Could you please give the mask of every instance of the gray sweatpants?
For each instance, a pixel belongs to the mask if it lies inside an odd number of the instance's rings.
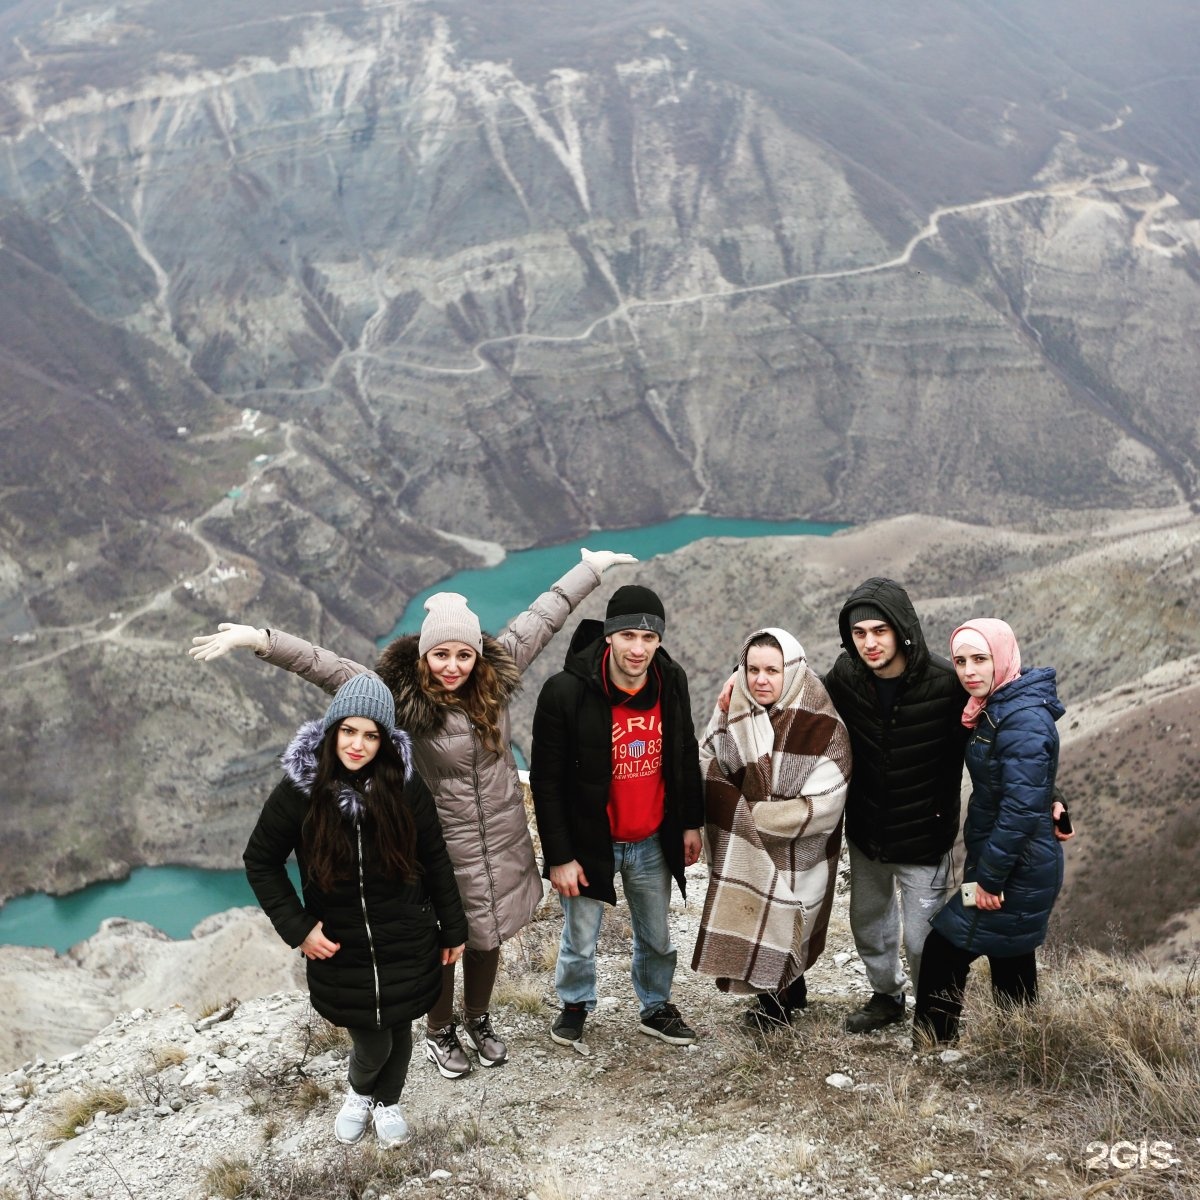
[[[900,959],[901,936],[914,994],[919,973],[922,948],[930,930],[930,919],[942,907],[956,883],[950,853],[937,865],[889,863],[871,860],[849,841],[850,881],[849,919],[854,940],[873,992],[900,998],[909,984]]]

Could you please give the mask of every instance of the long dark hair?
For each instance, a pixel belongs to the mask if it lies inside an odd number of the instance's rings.
[[[456,691],[450,691],[437,682],[424,656],[419,657],[417,666],[418,680],[422,689],[433,702],[442,708],[455,708],[464,712],[486,748],[501,756],[505,752],[500,729],[500,720],[507,698],[495,669],[481,655],[477,655],[471,674]]]
[[[384,873],[411,882],[422,872],[416,857],[416,828],[411,812],[404,799],[405,769],[399,752],[385,731],[380,729],[379,747],[373,760],[357,772],[347,772],[337,755],[337,736],[340,723],[335,723],[327,732],[319,747],[316,771],[302,833],[309,873],[318,887],[325,892],[352,875],[355,868],[355,847],[351,821],[340,811],[339,795],[349,788],[356,792],[362,803],[364,835],[371,839]]]

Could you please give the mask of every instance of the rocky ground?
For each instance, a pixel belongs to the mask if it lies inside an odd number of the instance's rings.
[[[867,1038],[843,1034],[840,1023],[868,992],[846,925],[844,871],[827,954],[809,974],[811,1004],[791,1031],[751,1039],[735,1023],[745,1001],[726,996],[687,969],[701,903],[704,867],[692,868],[694,894],[686,906],[675,896],[672,917],[681,958],[675,999],[701,1036],[693,1047],[673,1048],[639,1034],[628,975],[629,926],[623,902],[607,920],[600,955],[601,1001],[587,1028],[587,1055],[553,1044],[546,1033],[554,1011],[551,969],[558,927],[555,902],[507,949],[493,1017],[512,1048],[509,1064],[448,1083],[418,1053],[402,1101],[415,1135],[404,1148],[378,1153],[370,1136],[358,1147],[341,1148],[330,1135],[345,1082],[344,1048],[328,1048],[301,991],[278,992],[202,1014],[179,1006],[142,1008],[121,1016],[80,1050],[50,1063],[38,1057],[0,1079],[5,1132],[0,1143],[0,1197],[187,1200],[202,1197],[513,1197],[547,1200],[677,1196],[938,1198],[968,1200],[1080,1197],[1135,1181],[1144,1194],[1186,1196],[1200,1158],[1200,1143],[1187,1150],[1177,1129],[1147,1128],[1142,1134],[1172,1142],[1172,1161],[1162,1169],[1084,1171],[1089,1141],[1111,1136],[1100,1096],[1084,1101],[1014,1078],[998,1084],[996,1060],[968,1034],[961,1052],[914,1056],[907,1025]],[[985,1016],[990,1004],[976,991],[972,1001]]]

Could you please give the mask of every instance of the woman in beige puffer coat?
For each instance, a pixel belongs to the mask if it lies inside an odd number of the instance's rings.
[[[442,592],[428,599],[421,634],[401,636],[386,647],[374,668],[395,697],[397,725],[412,737],[414,762],[433,795],[469,926],[464,960],[463,1035],[485,1068],[505,1062],[508,1049],[492,1028],[488,1009],[499,965],[500,945],[527,924],[543,897],[510,740],[508,705],[523,672],[549,642],[581,600],[599,585],[601,573],[614,563],[635,561],[631,555],[584,550],[581,561],[522,612],[497,639],[482,633],[463,596]],[[193,639],[192,657],[206,661],[237,647],[249,647],[270,663],[285,668],[331,693],[367,667],[279,630],[223,623],[216,634]],[[426,1054],[445,1078],[464,1076],[472,1066],[458,1038],[453,1009],[456,970],[451,964],[444,969],[442,994],[427,1018]]]

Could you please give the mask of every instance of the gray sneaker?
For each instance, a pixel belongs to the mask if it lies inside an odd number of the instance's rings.
[[[368,1095],[361,1095],[348,1087],[343,1104],[335,1119],[334,1132],[336,1140],[340,1143],[349,1145],[354,1144],[361,1140],[370,1121],[372,1109],[372,1098]]]
[[[490,1022],[490,1014],[484,1013],[481,1017],[464,1019],[463,1037],[467,1045],[477,1053],[481,1067],[492,1067],[504,1063],[507,1058],[507,1049],[505,1044],[496,1034]]]
[[[389,1106],[378,1102],[371,1111],[378,1143],[384,1149],[392,1148],[407,1140],[409,1136],[409,1129],[398,1102]]]
[[[425,1042],[425,1050],[427,1058],[434,1063],[443,1078],[454,1079],[463,1076],[471,1071],[471,1063],[459,1041],[455,1024],[452,1022],[443,1028],[435,1031],[427,1031]]]

